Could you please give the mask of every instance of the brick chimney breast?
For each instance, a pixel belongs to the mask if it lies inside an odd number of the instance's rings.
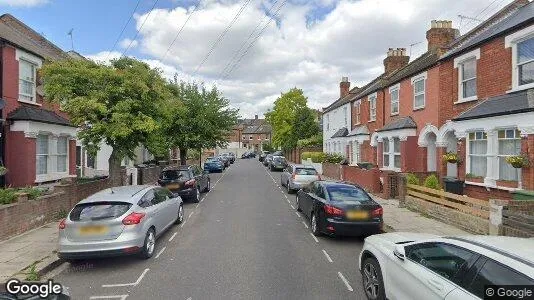
[[[428,51],[438,51],[439,54],[444,50],[446,50],[446,46],[456,39],[460,34],[459,30],[452,27],[452,21],[444,20],[431,20],[431,28],[427,31],[426,36],[428,43]]]
[[[401,68],[407,65],[409,62],[410,57],[406,55],[406,48],[400,48],[392,49],[394,48],[389,48],[387,55],[383,62],[384,64],[385,74],[388,75],[392,73],[396,70]]]
[[[340,83],[340,98],[342,98],[349,94],[350,86],[350,82],[348,79],[348,77],[342,77],[342,79]]]

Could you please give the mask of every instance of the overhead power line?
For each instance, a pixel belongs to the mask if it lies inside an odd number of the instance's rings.
[[[260,31],[255,37],[245,50],[238,59],[230,68],[223,78],[224,79],[226,79],[237,67],[241,61],[248,52],[263,33],[270,23],[277,17],[279,12],[284,5],[286,4],[287,0],[284,0],[280,6],[277,9],[272,18],[270,18],[268,22],[264,25]]]
[[[473,17],[468,19],[468,20],[464,26],[466,26],[470,24],[473,20],[477,20],[477,18],[491,6],[496,2],[499,0],[494,0],[489,4],[481,11],[476,15]]]
[[[164,55],[162,60],[164,60],[176,41],[186,25],[189,21],[191,17],[198,9],[202,0],[199,0],[199,1],[193,11],[189,14],[187,18],[173,39],[173,40],[166,51]]]
[[[106,56],[106,61],[108,60],[110,53],[114,51],[117,45],[126,29],[137,10],[138,7],[141,1],[142,0],[138,0],[133,11],[130,15],[126,23],[123,27],[119,35],[114,43],[112,48],[111,49],[108,53],[107,58]]]
[[[132,45],[136,40],[140,32],[148,19],[153,11],[159,0],[155,0],[155,1],[152,7],[147,15],[143,21],[141,25],[137,31],[134,37],[130,42],[128,46],[123,52],[121,56],[125,56],[125,55]]]
[[[252,0],[246,0],[240,8],[232,20],[223,31],[212,45],[210,49],[207,54],[201,62],[197,67],[194,72],[195,75],[204,64],[213,52],[218,45],[222,40],[226,34],[237,20],[240,16],[241,14],[251,1]]]

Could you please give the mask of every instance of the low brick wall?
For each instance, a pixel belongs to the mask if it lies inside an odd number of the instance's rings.
[[[336,164],[328,163],[323,163],[322,167],[324,176],[329,177],[336,180],[341,180],[341,170],[340,165]]]
[[[464,194],[470,197],[487,200],[494,198],[506,200],[511,200],[513,195],[509,191],[500,189],[490,188],[487,191],[486,187],[473,185],[469,184],[465,184],[464,190]]]
[[[163,167],[157,166],[148,166],[150,167],[138,168],[137,184],[141,185],[148,184],[152,184],[156,183],[160,175],[162,168]]]
[[[355,183],[359,185],[369,192],[374,193],[378,193],[381,191],[380,178],[380,172],[377,168],[368,170],[353,166],[342,166],[344,180]]]
[[[414,210],[424,215],[427,215],[443,222],[460,228],[466,231],[476,234],[489,234],[489,220],[485,219],[469,214],[464,213],[454,209],[449,208],[426,201],[415,198],[410,196],[406,196],[404,203],[407,208]]]

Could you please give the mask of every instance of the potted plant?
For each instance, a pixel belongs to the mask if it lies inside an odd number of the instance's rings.
[[[449,163],[458,164],[460,161],[460,159],[457,153],[451,152],[447,152],[447,153],[443,155],[443,159]]]
[[[8,170],[6,167],[2,166],[0,166],[0,176],[5,176],[3,175],[7,174]]]
[[[529,162],[527,157],[522,155],[513,155],[515,156],[510,156],[506,158],[506,162],[515,168],[521,168],[525,167],[529,165]]]

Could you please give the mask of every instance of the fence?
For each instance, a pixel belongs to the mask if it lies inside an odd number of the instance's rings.
[[[402,203],[407,207],[433,217],[442,221],[474,233],[485,234],[489,233],[490,205],[488,201],[454,194],[439,190],[432,189],[416,185],[408,184],[405,198]]]
[[[506,236],[527,237],[534,237],[534,203],[530,201],[521,201],[491,200],[492,204],[492,208],[496,208],[495,210],[497,217],[492,220],[493,222],[501,225],[497,230],[496,234],[501,234]]]

